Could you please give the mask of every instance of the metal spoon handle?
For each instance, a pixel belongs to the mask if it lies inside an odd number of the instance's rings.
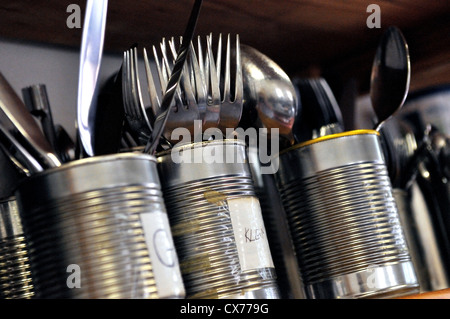
[[[192,9],[185,32],[182,38],[182,42],[177,54],[177,57],[162,100],[161,107],[162,112],[158,116],[155,121],[152,134],[144,150],[144,153],[154,154],[159,143],[160,138],[162,134],[170,113],[173,99],[181,78],[182,73],[189,50],[194,33],[201,7],[202,3],[202,0],[196,0]]]
[[[29,112],[24,104],[1,73],[0,74],[0,122],[4,129],[8,131],[18,142],[21,146],[27,150],[44,169],[54,167],[60,166],[61,163],[51,146],[46,139],[37,123]]]

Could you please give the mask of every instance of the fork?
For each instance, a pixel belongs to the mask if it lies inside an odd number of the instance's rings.
[[[188,129],[192,137],[197,141],[198,135],[209,128],[218,128],[225,136],[227,128],[234,130],[238,125],[242,114],[243,106],[243,83],[239,35],[236,36],[235,61],[232,62],[232,54],[231,37],[228,33],[224,65],[224,75],[221,77],[222,67],[222,35],[219,36],[217,54],[217,66],[212,49],[212,34],[206,37],[206,46],[205,59],[203,55],[203,51],[200,35],[197,40],[198,55],[196,54],[194,46],[191,42],[188,59],[181,76],[180,85],[177,89],[173,100],[174,104],[165,127],[164,137],[175,143],[177,136],[171,137],[173,130],[182,127]],[[153,45],[153,55],[157,72],[152,71],[146,49],[143,50],[148,90],[150,98],[152,113],[155,118],[161,114],[161,100],[156,87],[158,82],[162,95],[167,85],[169,75],[172,70],[174,62],[177,57],[176,42],[173,37],[169,40],[163,38],[160,44],[161,58]],[[232,65],[237,70],[233,79],[231,72]],[[234,90],[231,84],[234,79]]]
[[[198,84],[203,86],[202,92],[203,90],[206,94],[205,107],[204,106],[202,115],[203,123],[203,130],[210,128],[216,128],[219,126],[220,118],[220,90],[219,79],[217,74],[217,70],[212,49],[212,42],[208,36],[206,38],[206,48],[205,59],[203,59],[203,51],[201,43],[201,38],[199,35],[197,39],[198,56],[194,58],[193,64],[196,81],[201,82]],[[200,69],[196,70],[197,64]]]
[[[200,72],[204,82],[208,96],[207,106],[203,115],[205,128],[212,127],[216,127],[220,129],[225,136],[227,136],[227,128],[234,130],[239,124],[243,110],[243,81],[239,35],[236,35],[235,51],[235,61],[231,62],[231,37],[228,33],[227,38],[224,66],[224,73],[222,76],[222,34],[219,34],[216,58],[216,64],[212,50],[212,33],[206,37],[206,42],[207,48],[205,61],[203,61],[202,48],[199,38],[198,45]],[[233,79],[231,73],[232,65],[236,70]],[[231,86],[232,78],[234,82],[234,86],[233,91]]]
[[[225,73],[222,80],[221,75],[222,33],[219,38],[217,57],[218,64],[217,67],[217,72],[218,80],[223,82],[219,85],[224,88],[221,93],[220,110],[220,116],[219,127],[224,134],[227,135],[226,130],[230,129],[234,130],[239,124],[243,110],[243,80],[240,47],[240,42],[239,35],[236,35],[235,52],[235,65],[234,90],[231,90],[231,45],[230,34],[227,35],[227,41],[225,61]],[[208,40],[211,41],[211,35]]]
[[[198,106],[197,93],[192,83],[187,65],[183,68],[180,84],[176,91],[173,102],[174,104],[170,112],[168,120],[165,127],[164,134],[165,138],[172,142],[178,141],[178,136],[172,136],[172,132],[177,128],[186,128],[195,140],[198,134],[201,134],[201,119]],[[157,75],[152,72],[146,48],[144,48],[144,60],[147,79],[148,91],[150,98],[152,111],[156,119],[161,113],[161,104],[159,96],[156,89],[155,77],[159,83],[162,95],[168,83],[168,79],[174,65],[177,55],[174,38],[167,42],[164,37],[160,43],[161,55],[161,61],[154,45],[153,47],[153,53],[157,71]],[[192,61],[192,56],[189,56],[187,62]],[[200,91],[200,100],[204,97]]]
[[[124,107],[124,111],[127,122],[134,136],[141,145],[144,145],[148,140],[151,134],[152,126],[148,118],[144,104],[142,99],[142,95],[140,85],[138,69],[137,47],[134,47],[124,52],[122,75],[123,82],[122,87]]]

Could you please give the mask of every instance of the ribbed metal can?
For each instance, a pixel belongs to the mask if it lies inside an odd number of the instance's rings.
[[[306,292],[309,298],[350,298],[389,297],[418,292],[418,282],[400,221],[399,216],[390,181],[382,154],[377,131],[368,130],[356,130],[327,136],[306,142],[282,152],[279,157],[279,169],[277,173],[277,182],[286,212]]]
[[[0,299],[29,299],[34,296],[34,292],[31,273],[28,253],[28,249],[22,227],[22,223],[16,201],[13,196],[0,202]]]
[[[158,156],[158,168],[160,173],[164,197],[170,221],[188,298],[209,299],[221,298],[270,299],[279,299],[279,291],[276,281],[276,274],[261,213],[261,208],[256,195],[247,156],[245,143],[235,140],[218,140],[178,146]]]
[[[132,153],[124,153],[82,159],[33,175],[22,182],[16,191],[16,195],[30,251],[30,261],[36,298],[72,298],[95,299],[118,298],[122,299],[161,298],[184,298],[185,292],[162,195],[154,156]]]
[[[274,173],[264,171],[270,164],[270,162],[263,164],[260,160],[260,149],[251,145],[248,149],[249,162],[254,182],[256,194],[260,202],[262,214],[267,232],[268,241],[277,274],[277,281],[282,299],[305,299],[304,287],[300,276],[298,263],[295,254],[291,239],[285,211],[277,188]]]

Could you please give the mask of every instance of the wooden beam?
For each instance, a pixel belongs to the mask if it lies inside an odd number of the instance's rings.
[[[450,289],[444,289],[440,290],[429,292],[401,297],[397,299],[450,299]]]
[[[449,12],[443,14],[432,18],[420,24],[401,29],[408,43],[411,61],[411,91],[421,89],[433,85],[450,83],[450,41],[448,36],[450,33],[450,25]],[[369,45],[367,45],[347,56],[335,59],[321,65],[323,74],[329,79],[336,91],[340,91],[340,86],[347,81],[356,79],[358,83],[358,90],[361,95],[369,92],[370,74],[373,60],[378,42],[374,41]]]

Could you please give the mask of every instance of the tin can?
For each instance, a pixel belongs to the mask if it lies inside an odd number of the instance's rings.
[[[29,299],[34,296],[34,292],[30,267],[28,249],[23,230],[22,223],[15,198],[11,197],[0,202],[0,299]]]
[[[20,184],[16,194],[23,221],[23,226],[29,244],[31,269],[37,298],[81,298],[86,299],[125,298],[183,298],[185,294],[177,257],[163,200],[154,156],[132,153],[125,153],[81,159],[31,176]]]
[[[248,151],[249,161],[255,186],[255,192],[260,202],[263,218],[267,232],[268,240],[277,275],[277,281],[282,299],[305,299],[304,287],[300,276],[298,263],[296,257],[290,234],[285,211],[276,184],[276,180],[273,173],[269,173],[265,170],[271,163],[261,163],[258,148],[254,146],[249,146]]]
[[[356,130],[321,137],[295,146],[280,153],[277,181],[287,216],[305,288],[308,298],[382,298],[418,292],[418,281],[401,225],[392,187],[381,150],[378,131],[368,130]]]
[[[175,147],[169,151],[159,154],[158,163],[164,197],[180,262],[180,266],[188,298],[203,298],[207,299],[222,298],[279,298],[279,291],[276,282],[276,275],[258,199],[256,195],[247,156],[245,144],[237,140],[217,140],[196,143]]]

